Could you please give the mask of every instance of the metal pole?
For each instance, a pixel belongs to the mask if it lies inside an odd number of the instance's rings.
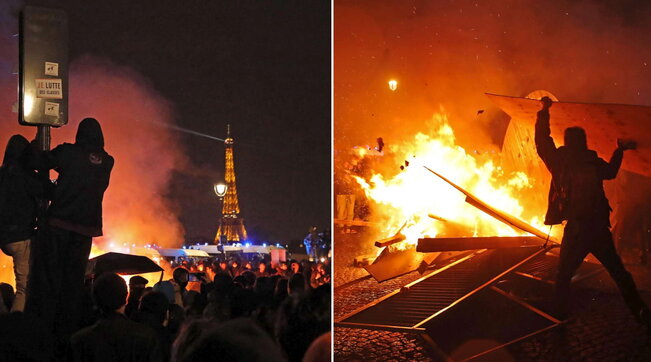
[[[51,138],[50,127],[49,125],[38,125],[37,128],[37,133],[36,138],[39,148],[39,150],[44,151],[49,151],[50,149]]]
[[[38,145],[39,151],[49,151],[51,146],[51,126],[47,125],[38,125],[37,130],[36,141]],[[48,200],[45,198],[39,202],[39,220],[43,220],[46,214],[48,205]],[[50,182],[49,169],[45,168],[38,170],[39,177],[42,177],[45,182]]]

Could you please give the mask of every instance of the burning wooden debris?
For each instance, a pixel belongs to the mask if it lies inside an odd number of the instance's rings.
[[[388,247],[407,240],[402,231],[409,222],[405,222],[395,235],[375,242],[376,247],[385,248],[372,264],[364,268],[378,281],[388,280],[417,269],[422,275],[440,253],[446,251],[457,251],[521,247],[545,247],[549,241],[553,243],[559,243],[555,238],[542,232],[533,226],[490,205],[431,169],[425,166],[427,170],[440,178],[465,195],[465,201],[469,204],[518,231],[532,234],[533,236],[499,237],[431,238],[419,238],[417,247],[391,251]],[[428,218],[447,223],[448,219],[429,213]],[[433,253],[428,258],[417,253]]]

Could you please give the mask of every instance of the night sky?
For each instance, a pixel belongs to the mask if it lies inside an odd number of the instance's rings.
[[[93,2],[78,0],[60,1],[34,0],[23,3],[65,10],[69,16],[70,61],[88,55],[106,59],[117,65],[131,68],[144,77],[152,88],[170,103],[174,125],[225,139],[226,124],[230,122],[235,140],[235,164],[240,205],[250,236],[261,240],[282,241],[303,238],[311,224],[324,228],[330,224],[330,140],[330,5],[328,1],[239,1],[235,2],[181,1],[121,1]],[[177,167],[166,196],[175,206],[186,237],[212,239],[216,231],[220,205],[212,190],[213,183],[223,179],[224,155],[223,143],[177,132],[187,164]]]

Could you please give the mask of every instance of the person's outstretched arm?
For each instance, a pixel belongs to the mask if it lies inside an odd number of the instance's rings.
[[[537,153],[551,172],[554,156],[557,149],[551,136],[549,108],[551,107],[552,103],[551,99],[547,97],[542,97],[541,102],[543,105],[541,110],[537,113],[537,117],[535,127],[535,142]]]
[[[611,157],[609,163],[602,160],[602,164],[600,168],[600,173],[602,178],[606,180],[614,179],[617,175],[622,163],[624,151],[631,149],[631,150],[636,148],[636,143],[633,141],[624,141],[619,138],[617,142],[618,146],[617,148],[613,153]]]

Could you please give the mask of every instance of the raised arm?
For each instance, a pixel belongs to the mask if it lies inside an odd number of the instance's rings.
[[[551,107],[552,101],[547,97],[543,97],[541,101],[543,105],[541,110],[537,113],[537,117],[535,127],[535,143],[538,155],[539,155],[549,170],[551,171],[554,157],[557,149],[551,136],[549,108]]]

